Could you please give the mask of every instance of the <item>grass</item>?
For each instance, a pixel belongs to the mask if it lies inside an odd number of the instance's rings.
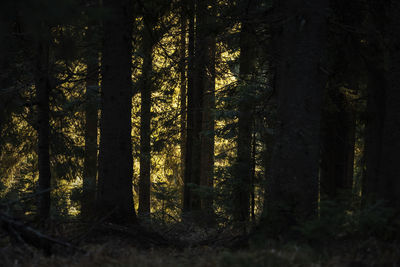
[[[400,266],[400,244],[396,238],[389,239],[357,235],[350,235],[338,238],[324,234],[313,224],[309,227],[305,227],[307,235],[313,237],[301,242],[288,242],[268,240],[259,237],[244,248],[239,249],[233,243],[238,241],[242,242],[237,233],[227,229],[206,229],[198,227],[193,227],[181,223],[166,227],[157,227],[157,232],[164,233],[169,240],[180,240],[178,248],[173,248],[172,243],[168,243],[167,247],[158,245],[150,246],[142,243],[144,239],[136,238],[137,231],[132,235],[124,228],[99,228],[102,232],[94,232],[83,240],[78,246],[86,252],[79,252],[56,245],[52,248],[53,254],[48,256],[41,251],[0,231],[0,267],[17,266],[38,266],[42,267],[51,266],[57,267],[66,266],[87,267],[96,266],[114,267],[125,266],[154,267],[158,266],[173,267],[246,267],[250,266],[283,267],[319,266],[323,267],[392,266]],[[55,226],[48,234],[55,236],[68,237],[71,241],[78,233],[85,233],[88,229],[80,224],[68,223],[64,222]]]
[[[281,267],[304,266],[338,267],[347,266],[400,266],[400,246],[393,243],[382,243],[373,239],[355,243],[350,242],[322,248],[313,248],[307,245],[271,243],[262,248],[251,248],[243,250],[231,250],[221,247],[215,247],[203,246],[179,250],[167,248],[155,248],[143,250],[138,249],[134,242],[114,238],[102,244],[86,244],[82,246],[87,253],[74,253],[61,251],[51,256],[46,256],[40,251],[22,244],[17,245],[5,244],[0,248],[0,266],[53,266],[58,267],[63,266],[90,267],[99,266],[112,267],[133,266],[154,267],[158,266],[173,267],[210,267],[214,266],[218,267],[273,266]]]

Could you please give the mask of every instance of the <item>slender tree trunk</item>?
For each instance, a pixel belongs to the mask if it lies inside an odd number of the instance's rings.
[[[186,40],[187,32],[187,23],[186,8],[182,3],[180,18],[181,22],[181,29],[179,46],[180,52],[179,73],[180,71],[180,148],[181,152],[180,156],[181,162],[181,170],[182,184],[184,180],[185,170],[185,165],[186,143],[186,121],[187,117],[186,115],[187,93],[186,62],[186,50],[187,44]]]
[[[193,131],[192,136],[193,140],[192,157],[192,163],[191,182],[197,186],[201,185],[201,171],[202,143],[202,134],[203,118],[204,96],[206,81],[206,68],[208,51],[207,46],[206,20],[207,12],[207,5],[206,1],[197,0],[195,7],[195,16],[196,20],[195,35],[195,49],[194,62],[193,85]],[[192,211],[198,211],[201,209],[201,197],[196,191],[192,196]]]
[[[189,20],[189,49],[188,82],[187,136],[185,176],[184,205],[184,211],[189,211],[197,213],[201,211],[201,196],[195,191],[191,189],[189,183],[197,186],[201,186],[202,148],[202,142],[204,93],[207,85],[207,68],[209,63],[208,34],[207,22],[208,6],[206,1],[196,1],[194,0],[190,2],[190,8],[191,12]]]
[[[86,33],[88,49],[86,52],[85,59],[87,67],[86,80],[85,105],[85,146],[84,159],[83,182],[83,193],[81,209],[82,218],[87,219],[95,215],[96,186],[97,178],[97,153],[98,113],[99,87],[99,54],[94,42],[94,26],[90,26]]]
[[[216,46],[215,33],[210,32],[206,39],[206,46],[207,53],[205,66],[206,64],[205,80],[203,98],[203,110],[201,144],[201,176],[200,180],[203,187],[208,187],[210,192],[205,195],[202,200],[202,209],[210,223],[212,223],[214,214],[213,209],[213,201],[212,194],[214,174],[214,131],[215,117],[214,113],[215,107],[215,56]],[[208,5],[212,5],[212,12],[208,11],[205,16],[206,20],[206,25],[204,26],[208,29],[213,29],[215,26],[215,16],[214,12],[215,8],[215,1],[208,1]]]
[[[142,45],[143,57],[142,79],[140,91],[141,93],[141,115],[140,138],[140,167],[139,190],[139,206],[138,213],[142,216],[149,216],[150,212],[150,187],[151,183],[150,179],[151,159],[151,150],[150,141],[151,131],[150,127],[151,119],[151,94],[153,85],[152,84],[152,54],[153,42],[151,34],[152,26],[145,18],[143,33],[143,41]]]
[[[3,51],[0,55],[0,73],[2,73],[0,80],[0,88],[4,89],[13,86],[14,81],[10,71],[12,64],[13,60],[15,57],[15,52],[12,46],[14,45],[9,41],[12,36],[13,32],[12,31],[13,26],[11,22],[6,19],[0,18],[0,24],[1,22],[0,30],[2,33],[0,36],[0,51]],[[9,115],[10,113],[9,107],[11,106],[12,102],[12,95],[7,94],[3,91],[0,98],[0,135],[1,137],[6,124],[10,117]],[[5,141],[0,140],[0,149]],[[0,150],[0,156],[3,152]]]
[[[119,223],[136,222],[136,216],[134,208],[132,187],[133,165],[131,130],[132,90],[131,70],[132,44],[132,25],[134,20],[133,15],[132,4],[131,0],[103,0],[103,5],[106,11],[104,26],[104,40],[102,52],[102,79],[101,102],[100,137],[98,193],[97,205],[100,216],[107,216],[108,220]]]
[[[190,184],[195,182],[192,176],[194,171],[193,168],[193,152],[196,151],[196,153],[201,152],[194,149],[194,137],[195,133],[194,124],[195,126],[194,119],[195,101],[200,101],[196,98],[194,84],[195,68],[195,16],[195,5],[194,0],[189,0],[188,12],[189,26],[188,33],[189,37],[188,50],[188,68],[187,81],[188,79],[187,96],[188,101],[187,108],[187,123],[186,146],[184,178],[183,212],[186,213],[190,212],[194,209],[193,204],[196,206],[196,203],[193,203],[193,194]]]
[[[254,223],[256,222],[255,213],[255,192],[256,172],[256,153],[257,147],[256,136],[254,132],[252,135],[252,154],[251,158],[252,160],[251,179],[251,191],[250,198],[251,196],[250,203],[251,203],[250,206],[251,207],[250,212],[251,218],[251,222]]]
[[[373,201],[377,196],[377,190],[379,183],[379,171],[381,168],[381,153],[385,112],[385,98],[386,84],[384,54],[384,48],[382,45],[382,41],[374,35],[369,36],[368,45],[366,52],[368,55],[366,64],[368,75],[367,94],[368,92],[366,115],[367,119],[365,133],[365,158],[366,170],[363,178],[362,191],[364,201]],[[382,33],[384,32],[384,24],[385,12],[383,2],[371,0],[368,8],[371,19],[371,23],[376,30]]]
[[[260,220],[260,229],[263,229],[264,225],[268,222],[269,213],[268,215],[268,188],[267,186],[271,177],[272,161],[274,149],[275,140],[276,136],[268,130],[265,130],[262,136],[264,145],[262,156],[262,162],[264,170],[264,174],[263,176],[264,180],[263,184],[264,193],[263,208]],[[276,116],[270,114],[267,120],[266,129],[276,129]],[[276,102],[276,99],[273,100]]]
[[[254,30],[255,25],[250,23],[252,14],[256,7],[253,3],[248,2],[244,8],[245,8],[241,26],[240,39],[240,75],[239,98],[239,102],[237,153],[234,187],[233,189],[234,213],[234,220],[239,223],[248,223],[250,212],[251,179],[252,163],[252,156],[251,152],[252,142],[253,108],[254,101],[252,97],[253,94],[251,86],[256,70],[256,62],[257,58],[256,49],[257,45],[255,41]]]
[[[394,207],[398,212],[400,209],[400,165],[398,161],[398,154],[400,150],[400,142],[399,138],[400,134],[400,50],[400,38],[398,34],[400,31],[400,24],[399,20],[400,14],[400,2],[392,0],[388,10],[388,17],[386,35],[387,33],[388,51],[388,62],[387,85],[385,97],[385,107],[384,128],[382,138],[381,163],[379,175],[378,197],[387,201],[389,206]]]
[[[384,69],[379,67],[384,65],[380,64],[376,64],[372,63],[368,69],[368,88],[367,113],[366,133],[365,140],[365,153],[366,171],[363,180],[363,192],[364,200],[371,200],[375,198],[379,182],[379,171],[381,163],[380,154],[381,153],[383,130],[384,108],[385,83],[386,83],[384,76]]]
[[[266,228],[274,234],[281,234],[295,225],[316,215],[317,211],[318,191],[319,140],[321,112],[321,104],[326,81],[320,70],[320,62],[324,56],[327,27],[326,14],[329,7],[329,0],[287,0],[279,2],[279,7],[285,17],[280,42],[281,52],[277,80],[279,124],[271,173],[268,185],[268,209],[267,214],[270,225]]]
[[[373,25],[384,37],[380,39],[373,35],[370,39],[369,45],[370,49],[369,54],[374,55],[367,63],[369,74],[367,114],[368,118],[366,130],[366,146],[365,150],[366,158],[366,172],[363,183],[363,189],[364,199],[375,201],[378,200],[385,200],[387,205],[398,210],[400,209],[400,183],[398,178],[400,171],[400,166],[395,159],[400,148],[400,143],[398,137],[400,133],[400,109],[398,104],[400,100],[400,95],[399,90],[400,82],[399,78],[400,72],[400,52],[399,54],[400,40],[397,35],[400,30],[400,24],[397,19],[400,14],[400,4],[396,1],[382,2],[372,0],[368,2]],[[382,47],[382,40],[386,41]],[[385,67],[389,70],[385,73]]]
[[[39,170],[38,193],[39,200],[38,207],[38,215],[40,219],[45,219],[49,218],[50,208],[50,195],[51,177],[50,168],[49,145],[50,134],[49,115],[50,111],[49,104],[49,95],[50,91],[49,76],[49,47],[47,37],[41,36],[38,41],[36,49],[36,61],[35,78],[36,94],[38,106],[38,124],[37,128],[38,134],[38,166]],[[45,31],[45,26],[41,25],[42,30]]]
[[[330,90],[326,105],[327,107],[323,114],[323,120],[321,138],[321,148],[322,153],[320,175],[321,197],[327,197],[331,200],[337,200],[341,193],[351,193],[353,182],[354,148],[355,144],[355,119],[352,108],[347,99],[345,94],[335,87]]]
[[[271,129],[277,129],[277,116],[276,112],[277,108],[277,68],[280,51],[279,42],[280,31],[281,25],[268,24],[267,27],[270,37],[266,47],[267,51],[271,51],[267,55],[268,61],[269,73],[268,77],[271,85],[272,91],[264,101],[264,106],[269,107],[269,111],[264,119],[263,128],[261,134],[263,145],[262,161],[264,172],[262,186],[264,192],[263,207],[258,228],[261,229],[267,224],[268,217],[268,190],[267,186],[271,177],[272,161],[274,151],[276,135]],[[279,10],[275,9],[276,14],[279,15]]]

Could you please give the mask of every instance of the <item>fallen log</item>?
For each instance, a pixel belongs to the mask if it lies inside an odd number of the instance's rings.
[[[0,212],[0,220],[1,226],[11,237],[20,242],[23,241],[28,244],[41,250],[48,255],[52,254],[52,249],[53,245],[59,245],[77,251],[85,253],[85,251],[67,242],[62,241],[53,237],[46,235],[22,222],[11,217],[4,213]]]

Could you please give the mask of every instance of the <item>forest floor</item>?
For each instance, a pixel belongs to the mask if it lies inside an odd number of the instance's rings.
[[[222,247],[217,249],[208,247],[189,248],[181,250],[166,248],[161,249],[157,248],[143,250],[118,240],[114,240],[103,244],[92,244],[85,247],[86,253],[65,254],[61,253],[47,256],[39,251],[29,250],[23,247],[4,247],[0,249],[0,266],[6,266],[85,266],[139,266],[147,267],[164,266],[168,267],[183,266],[197,267],[204,266],[238,267],[253,266],[275,266],[279,267],[292,266],[332,266],[338,267],[347,266],[351,267],[364,266],[400,266],[399,257],[400,253],[388,250],[379,255],[374,252],[364,254],[340,251],[341,250],[319,253],[307,246],[287,245],[277,248],[230,250]]]
[[[92,232],[90,236],[79,236],[85,240],[79,242],[79,247],[66,247],[62,242],[52,244],[47,252],[39,247],[30,245],[22,240],[17,240],[5,232],[0,231],[0,266],[89,266],[137,266],[141,267],[164,266],[198,267],[203,266],[237,267],[242,266],[275,266],[279,267],[302,266],[330,266],[334,267],[381,266],[400,266],[400,244],[396,242],[383,242],[373,238],[358,240],[325,241],[316,245],[311,245],[304,242],[284,242],[266,241],[262,244],[256,244],[242,245],[248,240],[241,240],[241,237],[230,232],[207,231],[203,229],[192,229],[183,232],[178,228],[166,234],[170,237],[176,235],[171,239],[165,239],[160,235],[152,234],[142,227],[140,231],[132,231],[128,228],[114,227]],[[72,227],[65,226],[64,231],[72,233]]]

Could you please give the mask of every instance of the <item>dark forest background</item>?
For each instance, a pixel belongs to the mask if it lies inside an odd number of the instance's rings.
[[[400,188],[400,87],[400,2],[395,0],[110,0],[2,0],[0,4],[0,224],[0,250],[5,266],[47,261],[45,255],[89,255],[96,245],[125,241],[135,248],[153,248],[180,251],[191,248],[195,251],[183,252],[182,257],[194,259],[191,255],[204,255],[196,249],[207,247],[213,251],[211,263],[195,260],[198,266],[307,266],[322,261],[331,266],[380,266],[384,264],[399,264]],[[131,264],[155,267],[138,256]],[[128,245],[114,244],[104,251],[113,251]],[[243,253],[215,252],[225,249]]]

